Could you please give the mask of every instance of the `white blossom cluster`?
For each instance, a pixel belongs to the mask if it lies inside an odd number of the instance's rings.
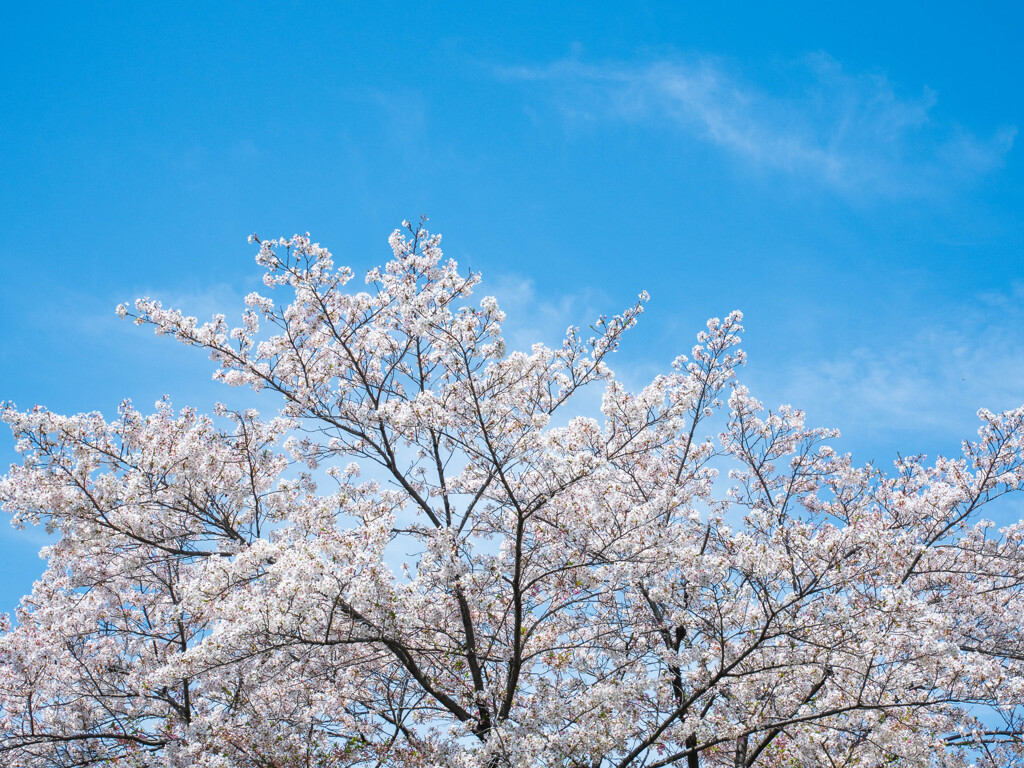
[[[690,354],[639,392],[628,392],[605,364],[648,297],[618,316],[598,319],[591,338],[570,327],[561,347],[507,352],[496,299],[470,300],[480,276],[461,273],[422,224],[392,234],[393,261],[369,273],[362,291],[347,288],[354,276],[307,236],[256,242],[268,289],[286,294],[285,301],[250,293],[239,327],[219,315],[206,324],[146,298],[117,313],[209,353],[224,383],[274,392],[284,403],[275,419],[219,408],[211,418],[161,402],[149,416],[125,402],[116,419],[3,409],[24,461],[0,481],[0,499],[16,525],[44,524],[61,537],[44,552],[49,567],[13,617],[0,619],[0,762],[13,767],[324,768],[661,768],[665,766],[840,766],[1009,766],[1024,760],[1024,522],[998,530],[981,518],[981,506],[1024,485],[1024,410],[979,414],[983,426],[957,459],[901,458],[892,473],[855,465],[828,445],[837,432],[807,427],[797,408],[766,409],[736,379],[741,315],[711,320]],[[599,414],[581,417],[577,394],[590,384],[604,388]]]

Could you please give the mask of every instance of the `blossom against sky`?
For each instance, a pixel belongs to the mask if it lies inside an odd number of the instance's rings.
[[[565,3],[377,5],[360,10],[298,3],[20,5],[7,11],[0,83],[0,260],[0,399],[69,413],[99,409],[109,416],[125,396],[145,410],[161,395],[208,410],[216,400],[239,396],[211,382],[209,362],[117,319],[114,305],[146,294],[203,315],[235,312],[259,280],[247,234],[278,236],[308,231],[359,273],[388,258],[387,236],[402,220],[426,213],[449,255],[484,274],[483,292],[499,296],[515,343],[556,340],[566,325],[621,310],[644,288],[653,299],[614,363],[639,386],[691,346],[706,317],[744,311],[749,362],[743,377],[760,399],[806,408],[810,424],[839,427],[856,459],[889,462],[897,453],[952,451],[974,431],[977,408],[1004,409],[1024,403],[1024,259],[1021,255],[1024,170],[1017,131],[1024,123],[1020,12],[1007,3],[919,8],[862,2],[853,12],[814,3],[688,8],[676,3]],[[0,531],[0,611],[14,604],[41,569],[38,534]],[[15,460],[9,440],[0,450],[4,463]]]

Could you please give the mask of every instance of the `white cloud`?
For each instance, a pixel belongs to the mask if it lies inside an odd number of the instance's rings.
[[[882,440],[911,432],[930,442],[940,441],[948,445],[954,440],[972,437],[978,424],[975,414],[980,407],[997,412],[1024,405],[1024,284],[1018,284],[1001,293],[984,295],[958,307],[943,319],[930,318],[895,341],[881,342],[875,346],[858,346],[841,357],[793,364],[778,372],[771,389],[788,397],[812,416],[814,422],[840,427],[848,437]],[[908,330],[916,327],[908,318]],[[904,450],[919,450],[911,446],[904,446]]]
[[[539,296],[533,279],[509,272],[494,276],[488,276],[478,292],[482,295],[495,295],[507,317],[503,330],[509,350],[529,351],[535,342],[542,342],[550,346],[560,346],[567,328],[574,325],[584,329],[600,315],[609,311],[610,299],[598,290],[587,288],[577,292],[558,296],[552,299],[545,299]],[[620,306],[616,311],[626,309]]]
[[[816,54],[781,71],[773,80],[771,92],[729,73],[721,63],[710,59],[656,61],[641,65],[587,64],[573,58],[538,68],[510,68],[499,71],[507,79],[544,85],[552,90],[562,115],[571,120],[667,121],[683,131],[718,146],[756,165],[813,178],[842,193],[896,196],[926,194],[941,186],[969,180],[997,168],[1012,146],[1017,128],[998,128],[988,138],[978,137],[956,124],[934,116],[937,94],[924,87],[917,97],[904,98],[883,74],[850,74],[826,54]]]

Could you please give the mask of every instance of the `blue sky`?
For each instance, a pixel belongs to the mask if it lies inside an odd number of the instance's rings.
[[[739,308],[746,314],[747,383],[764,401],[802,406],[814,424],[839,427],[856,459],[888,462],[897,452],[952,452],[974,429],[976,408],[1004,409],[1024,403],[1024,165],[1018,131],[1024,124],[1022,17],[1014,4],[905,4],[621,3],[552,3],[144,3],[8,4],[0,63],[0,253],[0,399],[67,412],[114,409],[123,396],[145,407],[162,395],[204,408],[235,395],[212,384],[206,359],[115,318],[116,303],[149,294],[201,315],[234,311],[260,281],[246,237],[307,231],[360,271],[388,258],[386,236],[403,219],[427,213],[451,256],[485,275],[485,290],[503,301],[514,342],[554,341],[565,326],[621,309],[643,288],[653,295],[647,312],[613,365],[636,386],[690,347],[705,318]],[[38,532],[0,531],[0,611],[12,607],[41,569]],[[16,459],[4,438],[0,461]]]

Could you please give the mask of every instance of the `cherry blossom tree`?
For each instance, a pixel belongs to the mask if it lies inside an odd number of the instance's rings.
[[[285,300],[250,294],[238,328],[217,315],[207,324],[145,298],[118,313],[211,354],[219,381],[264,393],[274,417],[219,407],[211,417],[161,401],[148,416],[125,401],[116,419],[3,409],[24,459],[0,483],[0,498],[16,525],[43,524],[60,538],[44,552],[49,566],[0,633],[0,760],[11,767],[85,766],[575,768],[660,768],[664,766],[1008,766],[1024,756],[1024,523],[998,529],[981,518],[982,506],[1024,485],[1024,408],[1000,414],[981,411],[978,435],[956,459],[900,458],[892,472],[855,464],[829,446],[837,432],[805,426],[803,412],[787,406],[768,411],[736,379],[741,315],[711,320],[690,354],[638,392],[628,391],[606,364],[647,299],[595,324],[592,335],[571,327],[560,347],[507,352],[496,299],[470,300],[480,277],[460,271],[421,224],[391,235],[394,258],[351,290],[353,274],[307,237],[257,242],[266,285]]]

